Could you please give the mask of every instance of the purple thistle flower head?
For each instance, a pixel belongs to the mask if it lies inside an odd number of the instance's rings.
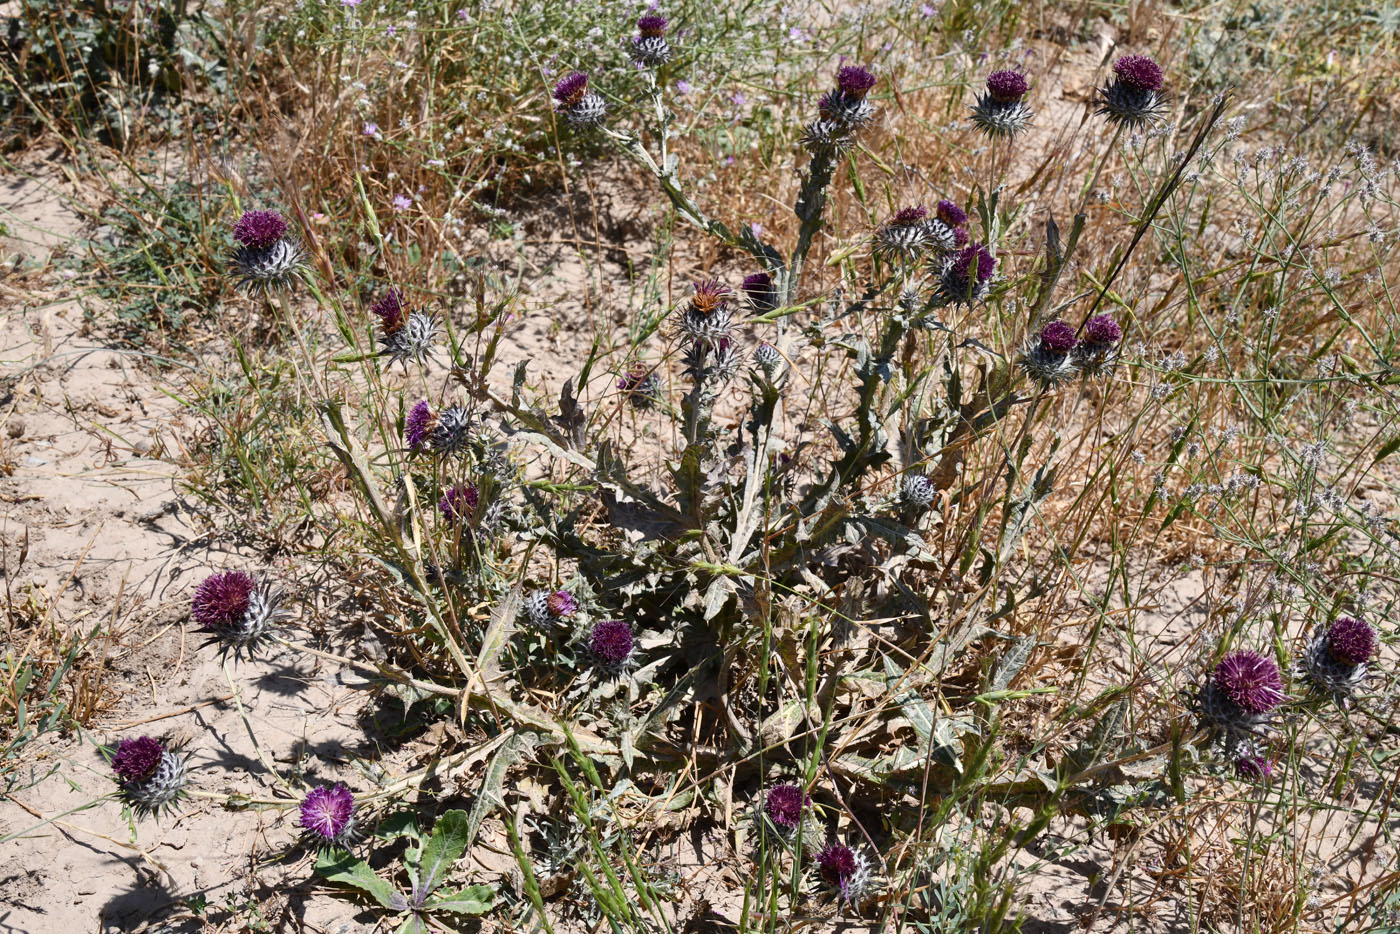
[[[1084,328],[1084,340],[1090,344],[1105,345],[1116,345],[1122,338],[1122,328],[1111,315],[1098,315],[1089,319]]]
[[[804,810],[810,803],[810,799],[798,784],[792,783],[783,783],[770,788],[764,796],[764,812],[774,824],[785,830],[790,830],[798,826]]]
[[[922,204],[910,207],[906,207],[898,211],[891,219],[889,223],[896,226],[912,226],[923,222],[928,216],[927,210]]]
[[[1236,774],[1241,778],[1253,780],[1266,780],[1270,778],[1275,766],[1274,760],[1260,753],[1246,752],[1237,757],[1235,764]]]
[[[655,14],[648,14],[639,18],[636,25],[640,34],[645,37],[664,37],[668,23],[665,17]]]
[[[319,786],[308,793],[300,806],[300,825],[313,836],[325,842],[338,842],[350,826],[354,815],[355,806],[353,794],[344,783]]]
[[[402,291],[397,288],[390,288],[375,300],[371,306],[371,312],[380,319],[382,329],[385,334],[392,334],[402,329],[408,318],[408,310]]]
[[[944,199],[938,201],[936,207],[936,215],[944,224],[951,228],[958,228],[967,222],[968,216],[965,210],[955,203],[949,200]]]
[[[553,96],[558,103],[565,106],[576,104],[580,102],[588,90],[588,77],[586,73],[575,71],[561,79],[555,86]]]
[[[1349,617],[1342,617],[1333,622],[1327,633],[1328,648],[1332,657],[1343,663],[1351,665],[1359,665],[1370,661],[1377,649],[1377,639],[1375,630],[1364,619]]]
[[[192,601],[192,615],[202,628],[209,629],[232,625],[239,622],[247,612],[256,583],[252,575],[243,571],[225,571],[211,575],[198,586]]]
[[[546,603],[548,611],[553,617],[568,617],[577,611],[578,605],[577,598],[567,590],[558,590],[551,593],[548,597]]]
[[[1215,687],[1226,697],[1240,708],[1250,713],[1259,714],[1266,713],[1277,707],[1285,698],[1281,673],[1276,663],[1271,659],[1251,650],[1242,650],[1226,656],[1217,665],[1214,674]]]
[[[1118,80],[1134,90],[1153,92],[1161,91],[1164,85],[1164,73],[1161,67],[1150,57],[1138,55],[1130,55],[1119,58],[1112,67]]]
[[[455,485],[447,490],[439,501],[438,506],[441,515],[449,524],[454,525],[460,520],[471,521],[479,503],[479,493],[476,486],[468,482],[463,482]]]
[[[1021,100],[1029,89],[1029,84],[1024,74],[1013,70],[999,70],[992,73],[988,78],[986,84],[988,92],[995,101],[1002,103],[1009,103]]]
[[[694,293],[691,299],[691,305],[693,310],[703,315],[708,315],[716,311],[728,302],[731,292],[729,288],[717,279],[701,280],[694,283]]]
[[[744,292],[752,295],[756,294],[765,295],[772,292],[773,282],[769,272],[757,272],[744,277],[741,287]]]
[[[264,249],[271,246],[285,236],[287,231],[287,223],[279,213],[274,211],[246,211],[233,226],[233,237],[243,246],[255,249]]]
[[[969,236],[965,227],[954,227],[954,247],[960,249],[968,244],[969,240]]]
[[[427,400],[421,400],[414,404],[405,418],[405,424],[404,431],[405,439],[410,448],[417,449],[425,442],[438,423],[438,417]]]
[[[878,81],[875,75],[863,66],[844,66],[838,71],[837,82],[839,89],[848,96],[855,99],[863,99]]]
[[[837,843],[830,843],[817,853],[816,860],[821,877],[828,884],[843,890],[856,874],[858,866],[855,852],[851,847]]]
[[[593,627],[589,637],[589,647],[592,652],[606,667],[619,667],[625,663],[634,651],[634,640],[631,627],[625,620],[615,619],[600,622]]]
[[[977,283],[984,283],[991,279],[996,265],[996,260],[985,245],[974,242],[963,248],[955,255],[952,265],[953,276],[962,281],[969,282],[974,276]]]
[[[138,738],[129,738],[121,740],[112,758],[111,763],[114,773],[124,782],[139,782],[152,774],[160,763],[165,751],[161,742],[149,736],[142,736]]]
[[[1078,342],[1074,328],[1064,321],[1055,320],[1045,324],[1040,333],[1041,347],[1055,353],[1064,354],[1072,350]]]

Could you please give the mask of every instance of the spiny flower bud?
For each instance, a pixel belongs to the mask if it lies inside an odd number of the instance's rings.
[[[625,668],[632,659],[635,647],[633,633],[630,625],[625,620],[615,619],[598,622],[589,633],[588,646],[599,666],[609,671],[618,672]]]
[[[766,341],[761,341],[755,349],[753,356],[754,362],[763,372],[771,381],[783,368],[785,363],[783,356],[775,346]]]
[[[225,571],[211,575],[198,586],[192,601],[192,616],[201,629],[212,636],[211,644],[219,644],[222,652],[231,653],[237,658],[245,654],[250,657],[273,638],[280,622],[291,616],[291,612],[282,606],[282,593],[267,581],[259,583],[251,574],[243,571]]]
[[[815,859],[822,880],[837,891],[842,900],[852,902],[858,901],[869,889],[872,875],[868,858],[847,845],[832,842],[818,852]]]
[[[110,760],[119,785],[118,795],[138,817],[155,816],[172,807],[183,795],[187,778],[185,758],[150,736],[122,739]]]
[[[933,502],[937,495],[937,490],[933,482],[925,475],[918,473],[906,473],[901,480],[900,499],[905,506],[912,509],[925,509]]]
[[[906,263],[913,261],[928,247],[931,237],[931,231],[927,221],[929,212],[921,205],[901,209],[875,231],[874,246],[876,254],[897,262]]]
[[[636,362],[623,372],[617,381],[616,386],[624,395],[630,405],[639,410],[651,409],[661,398],[661,381],[652,368],[642,362]]]
[[[1163,94],[1164,76],[1161,67],[1147,56],[1130,55],[1119,58],[1113,67],[1115,77],[1099,93],[1098,113],[1132,130],[1160,120],[1165,102]]]
[[[942,261],[939,277],[938,296],[946,305],[970,305],[984,299],[988,293],[996,265],[996,260],[986,246],[973,242]]]
[[[1010,70],[1000,70],[991,74],[987,80],[985,93],[981,94],[972,109],[973,122],[985,133],[992,138],[1003,137],[1010,138],[1024,129],[1034,115],[1023,99],[1029,88],[1029,84],[1023,74]]]
[[[1353,695],[1362,686],[1369,674],[1368,663],[1375,654],[1377,643],[1375,631],[1362,618],[1340,617],[1327,630],[1314,636],[1305,650],[1296,671],[1321,692],[1331,695],[1335,702],[1344,707],[1349,706]]]
[[[238,287],[244,290],[286,288],[301,274],[303,254],[301,245],[287,236],[287,223],[279,213],[271,211],[246,211],[234,225],[233,235],[238,244],[232,258],[233,271],[238,278]]]
[[[300,805],[299,824],[315,844],[322,847],[345,847],[352,843],[356,834],[355,807],[354,796],[345,784],[337,782],[333,785],[322,785],[311,790],[305,797]]]
[[[572,126],[580,128],[592,127],[601,123],[606,114],[606,104],[602,97],[589,88],[587,74],[575,71],[561,79],[554,88],[553,95],[557,108]]]
[[[665,17],[654,14],[643,15],[637,22],[639,35],[632,39],[631,57],[633,61],[647,67],[654,67],[664,64],[671,59],[673,53],[665,36],[668,23]]]
[[[772,823],[781,831],[785,833],[795,830],[801,821],[804,812],[810,804],[810,798],[797,783],[783,783],[772,787],[763,795],[763,811]]]
[[[733,316],[730,306],[731,290],[716,279],[694,282],[694,294],[682,309],[679,322],[681,330],[696,341],[714,345],[729,337]]]
[[[573,615],[577,611],[578,601],[568,590],[559,590],[552,592],[534,589],[526,599],[525,604],[526,615],[530,622],[536,629],[545,630],[553,626],[555,622]]]
[[[435,343],[440,331],[439,321],[436,314],[409,308],[402,292],[396,288],[390,288],[371,305],[371,312],[379,318],[381,329],[379,341],[382,346],[381,355],[389,357],[391,363],[398,362],[406,369],[410,360],[425,365],[435,353]]]

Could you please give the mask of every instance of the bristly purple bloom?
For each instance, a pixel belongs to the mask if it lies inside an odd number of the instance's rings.
[[[840,68],[837,75],[838,88],[842,93],[854,98],[863,99],[876,84],[878,80],[874,74],[863,66],[853,65]]]
[[[661,399],[661,381],[653,368],[642,362],[635,362],[623,372],[616,382],[618,390],[622,392],[629,405],[640,410],[651,409]]]
[[[794,830],[800,823],[804,812],[810,803],[810,798],[797,783],[783,783],[771,787],[763,796],[763,811],[779,830],[786,832]]]
[[[1275,760],[1259,752],[1243,751],[1235,761],[1236,774],[1241,778],[1254,781],[1266,781],[1270,779],[1275,767]]]
[[[968,222],[967,212],[954,202],[942,198],[937,202],[935,211],[937,218],[950,228],[959,228]]]
[[[578,608],[578,600],[569,590],[556,590],[548,595],[546,603],[548,612],[555,618],[565,618],[574,614]]]
[[[1149,57],[1140,55],[1127,55],[1118,59],[1113,66],[1113,70],[1118,80],[1134,90],[1156,92],[1161,91],[1164,86],[1164,73],[1159,64]]]
[[[578,600],[569,590],[559,590],[552,592],[541,590],[534,590],[525,598],[524,605],[526,615],[532,625],[538,630],[548,630],[559,620],[572,616],[578,610]]]
[[[588,645],[591,652],[601,667],[613,671],[619,671],[625,667],[632,658],[635,646],[632,628],[625,620],[614,619],[599,622],[593,628],[589,636]]]
[[[186,764],[183,756],[148,735],[137,738],[121,740],[114,752],[111,762],[119,787],[118,795],[138,817],[157,816],[164,810],[171,808],[183,795],[186,782]]]
[[[404,434],[406,442],[409,448],[416,451],[428,440],[433,430],[437,427],[438,419],[436,414],[427,400],[420,400],[412,406],[405,419]]]
[[[1086,322],[1083,332],[1084,340],[1092,344],[1115,345],[1122,339],[1122,328],[1111,315],[1098,315],[1091,318]]]
[[[1340,662],[1353,665],[1368,664],[1376,653],[1377,645],[1376,631],[1363,619],[1351,617],[1340,617],[1330,626],[1327,634],[1328,648],[1331,655]]]
[[[1029,90],[1029,84],[1024,74],[1013,70],[999,70],[989,75],[986,84],[987,90],[994,100],[1000,103],[1009,103],[1021,100]]]
[[[996,265],[996,260],[986,246],[973,241],[943,262],[939,278],[938,293],[944,304],[957,305],[969,305],[983,300],[988,293]]]
[[[760,312],[765,312],[776,308],[778,299],[775,287],[771,275],[762,271],[746,276],[742,282],[741,289],[754,310]]]
[[[1242,650],[1229,654],[1219,662],[1215,669],[1213,681],[1220,693],[1243,710],[1253,714],[1269,713],[1286,699],[1281,673],[1276,663],[1271,659],[1253,650]]]
[[[454,526],[459,522],[471,523],[479,504],[479,491],[475,485],[465,481],[448,488],[439,501],[438,506],[441,516],[449,525]]]
[[[1130,129],[1138,129],[1159,120],[1164,109],[1165,100],[1163,95],[1164,79],[1163,70],[1156,62],[1146,56],[1130,55],[1119,58],[1113,67],[1115,78],[1099,91],[1098,113]]]
[[[337,782],[333,785],[322,785],[310,791],[300,805],[299,823],[317,845],[343,847],[352,842],[355,832],[355,804],[353,794],[345,784]]]
[[[863,854],[844,844],[830,843],[816,854],[815,860],[822,880],[837,891],[842,900],[853,902],[858,901],[869,889],[872,876],[868,859]]]
[[[647,67],[654,67],[664,64],[672,58],[672,50],[665,35],[668,23],[665,17],[654,14],[643,15],[637,22],[639,35],[632,39],[631,57],[634,62]]]
[[[235,658],[255,656],[258,650],[273,638],[280,623],[292,615],[283,605],[283,593],[269,581],[258,582],[254,576],[244,571],[225,571],[212,574],[198,585],[192,601],[192,616],[202,629],[211,635],[210,644],[219,644],[221,652],[232,654]]]
[[[411,360],[424,365],[434,356],[436,339],[440,330],[437,314],[414,309],[409,306],[402,291],[397,288],[390,288],[372,303],[370,311],[380,320],[381,332],[379,341],[382,346],[381,354],[402,365],[406,370]]]
[[[990,75],[986,83],[986,91],[980,95],[972,109],[973,122],[985,133],[992,138],[1004,137],[1011,138],[1023,130],[1033,117],[1033,113],[1023,100],[1030,87],[1023,73],[1011,70],[999,70]]]
[[[409,313],[402,291],[397,288],[390,288],[377,298],[371,305],[370,311],[379,318],[382,331],[386,335],[394,333],[406,325]]]
[[[256,249],[265,249],[285,237],[288,229],[286,221],[277,211],[245,211],[233,227],[233,237],[243,246]]]
[[[1320,691],[1330,695],[1341,707],[1348,707],[1356,691],[1363,685],[1369,674],[1369,663],[1375,655],[1378,643],[1375,631],[1364,619],[1341,616],[1328,629],[1314,636],[1304,652],[1297,669],[1298,673]]]
[[[286,221],[279,213],[271,211],[246,211],[233,227],[233,235],[237,244],[232,259],[233,272],[238,278],[238,287],[249,291],[260,288],[266,290],[288,287],[300,274],[303,256],[302,246],[287,236],[288,228]]]
[[[929,246],[934,230],[928,222],[928,210],[921,205],[901,209],[874,231],[874,248],[877,255],[899,263],[913,262]],[[946,239],[951,243],[950,234]]]
[[[1055,320],[1048,323],[1041,329],[1040,340],[1043,347],[1052,352],[1064,354],[1072,350],[1078,342],[1075,330],[1072,326],[1061,320]]]
[[[121,740],[111,760],[112,769],[120,780],[127,782],[137,782],[150,776],[158,766],[164,753],[164,746],[157,740],[147,735],[136,738],[129,738]]]
[[[572,126],[580,128],[592,127],[601,123],[606,114],[606,104],[602,97],[589,88],[587,73],[575,71],[566,76],[556,83],[553,94],[558,109]]]
[[[1074,362],[1079,372],[1086,378],[1110,376],[1119,357],[1122,328],[1111,315],[1097,315],[1087,321],[1082,329],[1083,339],[1074,347]]]
[[[252,575],[244,571],[233,570],[213,574],[199,584],[192,601],[192,615],[202,628],[209,629],[234,625],[247,613],[256,582]]]

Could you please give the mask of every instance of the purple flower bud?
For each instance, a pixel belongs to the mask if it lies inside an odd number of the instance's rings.
[[[764,812],[773,823],[783,830],[792,830],[798,826],[803,812],[810,803],[810,797],[805,794],[800,786],[794,783],[783,783],[770,788],[764,796]]]
[[[862,66],[844,66],[838,71],[837,82],[839,89],[850,97],[862,100],[877,82],[877,78],[869,70]]]
[[[1128,55],[1118,59],[1113,66],[1113,71],[1119,81],[1136,91],[1160,92],[1164,85],[1164,74],[1162,68],[1151,58],[1139,55]]]
[[[1376,653],[1377,641],[1375,630],[1365,621],[1359,618],[1342,617],[1333,622],[1327,633],[1328,648],[1332,656],[1339,661],[1351,665],[1360,665],[1369,662]]]
[[[838,890],[842,898],[848,901],[855,901],[863,895],[872,880],[868,859],[847,845],[837,843],[830,843],[816,854],[816,862],[822,881]]]
[[[428,440],[438,423],[438,417],[427,400],[421,400],[412,406],[405,419],[404,433],[406,442],[410,448],[416,450]]]
[[[588,77],[586,73],[575,71],[561,79],[555,86],[553,93],[554,98],[560,105],[567,106],[579,103],[588,92]]]
[[[142,736],[138,738],[129,738],[121,740],[111,760],[112,769],[119,779],[125,782],[139,782],[150,776],[160,763],[165,751],[163,745],[157,740],[148,736]]]
[[[468,482],[463,482],[455,485],[447,490],[438,503],[440,514],[449,525],[454,525],[459,521],[471,522],[479,503],[479,493],[476,486]]]
[[[549,595],[546,602],[548,612],[555,617],[568,617],[575,613],[578,608],[577,598],[567,590],[557,590]]]
[[[664,37],[669,22],[665,17],[654,14],[648,14],[639,18],[636,25],[641,37]]]
[[[1074,328],[1064,321],[1056,320],[1048,323],[1041,329],[1040,336],[1041,346],[1045,349],[1055,353],[1065,354],[1072,350],[1078,342]]]
[[[381,327],[385,334],[392,334],[403,328],[409,316],[408,309],[404,301],[403,293],[398,288],[390,288],[373,302],[370,311],[380,319]]]
[[[300,806],[300,825],[319,843],[343,844],[350,835],[354,824],[355,806],[353,794],[344,783],[318,786],[307,794]]]
[[[936,213],[938,219],[951,228],[959,228],[968,221],[968,215],[960,206],[949,200],[944,199],[937,202]]]
[[[280,214],[274,211],[246,211],[234,225],[233,236],[243,246],[254,249],[266,249],[282,239],[287,234],[287,223]]]
[[[996,102],[1007,103],[1021,100],[1030,88],[1025,75],[1015,70],[998,70],[989,76],[986,83],[988,92]]]
[[[210,630],[236,625],[243,619],[249,608],[256,583],[252,575],[243,571],[224,571],[207,577],[197,588],[192,603],[192,615],[202,628]]]
[[[928,217],[928,211],[923,205],[901,208],[887,223],[898,226],[909,226],[922,223]]]
[[[593,627],[589,637],[589,649],[603,666],[610,668],[621,668],[630,658],[634,649],[634,640],[631,627],[625,620],[616,619],[601,621]]]
[[[1122,328],[1111,315],[1098,315],[1089,319],[1084,328],[1084,340],[1092,344],[1107,345],[1116,345],[1122,338]]]
[[[997,262],[985,245],[973,243],[958,252],[953,261],[953,272],[960,279],[969,280],[975,274],[976,282],[980,284],[991,280]]]
[[[1282,703],[1285,698],[1281,673],[1276,663],[1271,659],[1251,650],[1243,650],[1228,655],[1219,662],[1214,673],[1214,684],[1221,693],[1241,709],[1252,714],[1268,713]]]

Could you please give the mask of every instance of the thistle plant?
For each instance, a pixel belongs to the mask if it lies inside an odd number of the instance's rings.
[[[1161,119],[1165,108],[1164,86],[1165,78],[1162,68],[1150,57],[1139,55],[1129,55],[1119,58],[1113,65],[1114,77],[1099,92],[1098,111],[1112,122],[1131,129],[1137,129],[1151,125]]]
[[[1217,663],[1209,680],[1198,694],[1198,708],[1202,717],[1202,724],[1210,736],[1218,742],[1230,758],[1253,754],[1254,744],[1266,736],[1273,712],[1286,699],[1281,672],[1273,660],[1252,650],[1240,650],[1227,655]]]
[[[823,883],[835,892],[843,902],[859,902],[871,891],[874,878],[869,858],[863,853],[845,844],[833,841],[817,852],[814,858],[818,873]]]
[[[1010,70],[999,70],[991,74],[986,81],[986,90],[978,99],[972,110],[972,119],[976,126],[989,137],[1011,139],[1027,127],[1033,118],[1033,113],[1023,100],[1031,87],[1024,74]]]
[[[302,800],[299,810],[299,822],[309,840],[318,848],[348,848],[358,835],[355,800],[352,791],[343,783],[338,782],[331,785],[321,785],[311,790]]]
[[[605,119],[607,112],[606,102],[598,93],[590,88],[587,74],[575,71],[563,78],[555,85],[553,96],[558,112],[562,114],[571,126],[582,129],[598,126]]]
[[[796,831],[811,803],[811,799],[798,784],[789,782],[775,785],[766,790],[763,795],[762,809],[763,813],[780,834],[789,835]]]
[[[377,317],[380,329],[379,341],[382,346],[381,354],[392,363],[399,363],[406,369],[410,362],[423,366],[432,360],[441,328],[437,315],[410,308],[401,289],[391,288],[378,297],[371,305],[371,313]]]
[[[200,583],[192,600],[191,615],[200,628],[211,636],[211,643],[219,646],[220,650],[237,658],[245,656],[251,657],[276,637],[280,625],[293,614],[285,607],[282,592],[269,580],[260,581],[247,572],[234,570],[215,573]]]
[[[1349,706],[1355,693],[1366,680],[1368,673],[1368,665],[1375,655],[1378,642],[1374,628],[1366,620],[1356,617],[1339,617],[1325,630],[1318,633],[1309,641],[1298,666],[1298,673],[1317,691],[1330,697],[1341,706]]]
[[[656,67],[665,64],[671,60],[673,52],[666,38],[667,18],[653,13],[642,16],[637,22],[638,35],[632,39],[630,53],[633,61],[646,67]]]
[[[187,768],[185,757],[158,740],[148,736],[121,739],[111,757],[111,765],[118,784],[118,796],[137,817],[158,816],[173,809],[186,792]]]

